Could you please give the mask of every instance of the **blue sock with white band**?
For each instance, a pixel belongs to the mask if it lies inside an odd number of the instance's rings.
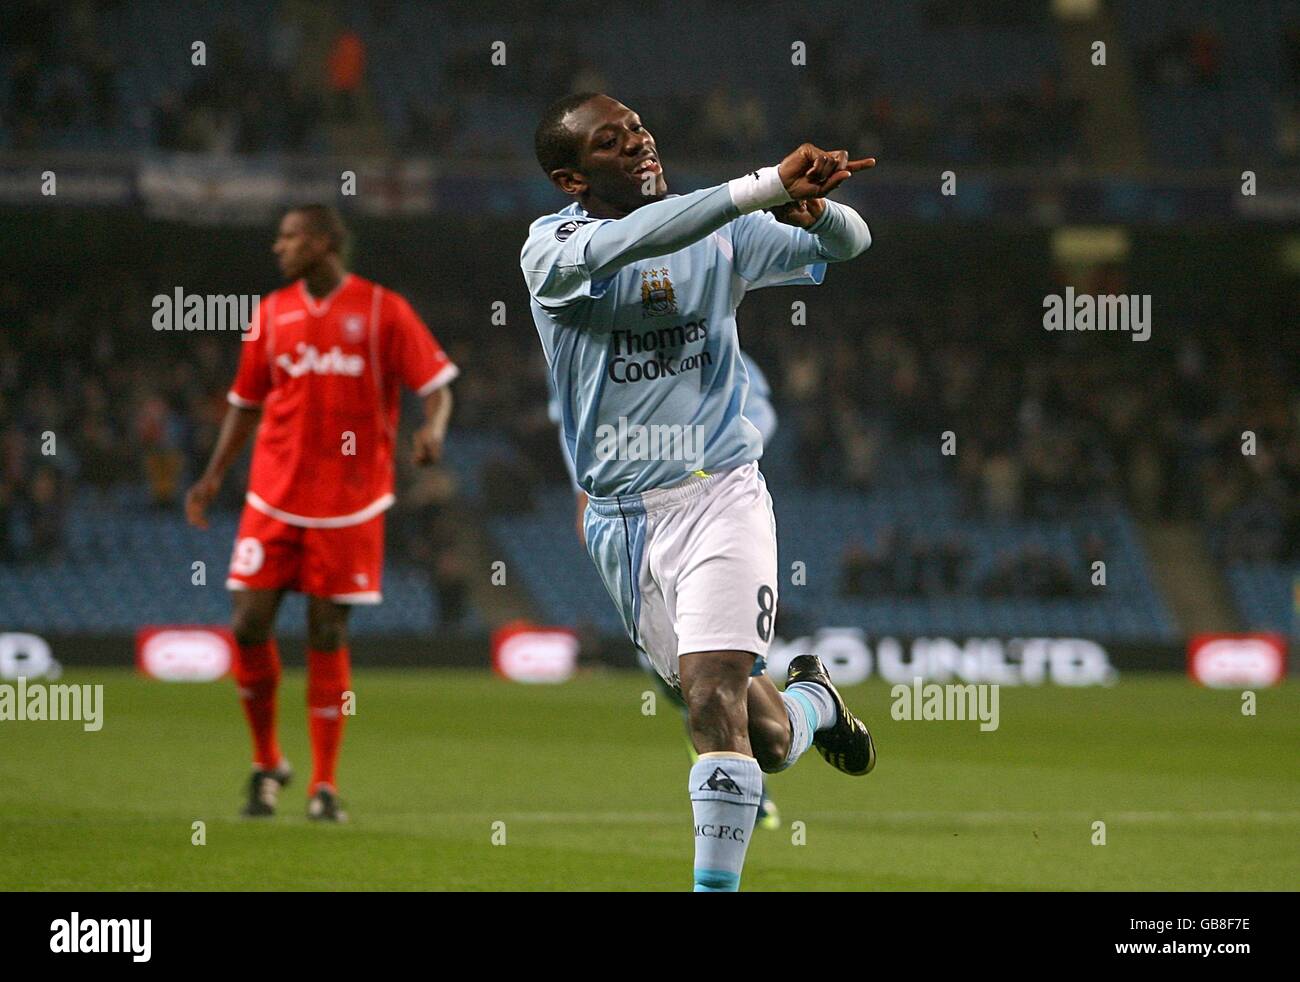
[[[792,732],[790,750],[782,769],[789,767],[812,745],[814,734],[817,730],[829,728],[837,722],[838,716],[834,701],[826,688],[816,683],[804,681],[793,683],[787,687],[782,697],[791,725]]]
[[[710,752],[701,755],[690,771],[688,789],[692,804],[695,837],[694,892],[738,892],[740,876],[762,793],[762,773],[755,758],[734,752]]]

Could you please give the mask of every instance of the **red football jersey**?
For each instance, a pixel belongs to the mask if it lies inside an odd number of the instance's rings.
[[[262,417],[256,437],[247,500],[255,509],[287,523],[316,528],[342,527],[366,521],[393,504],[393,454],[399,411],[399,382],[423,397],[453,380],[459,372],[404,297],[350,273],[329,296],[316,300],[301,280],[270,295],[258,307],[257,337],[242,341],[240,365],[228,398],[237,407],[262,407]]]

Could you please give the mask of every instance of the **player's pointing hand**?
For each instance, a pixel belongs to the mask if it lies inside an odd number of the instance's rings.
[[[850,160],[846,151],[824,151],[809,143],[804,143],[784,159],[778,167],[778,173],[788,193],[795,201],[825,196],[858,171],[872,167],[876,162],[874,157]]]

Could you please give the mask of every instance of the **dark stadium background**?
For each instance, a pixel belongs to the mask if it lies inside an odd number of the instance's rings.
[[[546,7],[497,4],[9,3],[0,17],[0,236],[0,624],[53,639],[60,661],[122,661],[138,625],[224,622],[223,575],[244,473],[233,474],[212,532],[187,529],[179,500],[209,453],[238,351],[234,335],[154,332],[149,301],[157,293],[264,293],[278,285],[268,246],[275,216],[304,197],[337,203],[356,231],[356,270],[408,295],[463,369],[445,467],[400,475],[383,606],[356,616],[358,661],[485,662],[487,631],[514,616],[581,628],[587,655],[627,661],[613,610],[574,539],[564,475],[545,410],[544,368],[516,259],[529,220],[564,203],[532,161],[530,133],[544,103],[570,89],[605,89],[640,111],[657,136],[675,191],[698,188],[780,155],[804,138],[879,156],[881,165],[842,192],[872,224],[874,249],[815,289],[759,291],[741,309],[742,342],[771,378],[781,427],[764,459],[780,517],[782,568],[804,561],[808,583],[784,588],[778,633],[787,639],[831,627],[861,627],[868,637],[1079,637],[1109,646],[1114,664],[1179,669],[1187,637],[1201,632],[1272,631],[1295,638],[1294,599],[1300,564],[1297,299],[1300,132],[1300,8],[1297,4],[1157,3],[1072,3],[932,3],[770,5],[567,4],[561,20]],[[1080,292],[1150,294],[1152,338],[1043,331],[1042,298],[1069,285]],[[725,18],[731,38],[771,64],[710,58],[710,34]],[[807,67],[762,41],[776,34],[806,41]],[[301,608],[289,604],[281,631],[301,634]],[[487,582],[492,561],[508,563],[504,590]],[[807,326],[790,326],[791,301],[808,304]],[[190,584],[194,560],[208,564],[208,586]],[[189,63],[194,40],[206,42],[207,65]],[[1105,67],[1089,63],[1094,40],[1107,44]],[[1093,560],[1106,562],[1106,587],[1090,582]],[[355,196],[337,191],[346,170],[357,174]],[[492,42],[503,37],[506,65],[491,64]],[[956,455],[938,452],[944,431],[956,435]],[[1257,434],[1258,453],[1242,454],[1242,432]],[[57,194],[41,194],[43,172],[57,174]]]

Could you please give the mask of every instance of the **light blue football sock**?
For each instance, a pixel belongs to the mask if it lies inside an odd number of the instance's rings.
[[[688,788],[694,816],[695,853],[694,866],[694,892],[737,892],[747,847],[754,827],[762,790],[762,774],[756,758],[732,752],[702,753],[691,769]]]
[[[838,715],[834,701],[826,688],[816,683],[803,681],[790,684],[781,695],[790,721],[792,734],[789,753],[781,769],[789,767],[812,745],[815,732],[836,725]]]

